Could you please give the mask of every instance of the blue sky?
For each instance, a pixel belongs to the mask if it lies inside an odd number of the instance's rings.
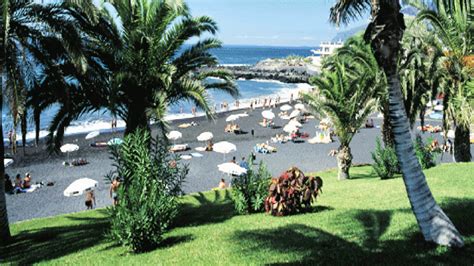
[[[335,0],[187,0],[193,16],[202,15],[206,15],[210,16],[218,23],[219,29],[218,38],[226,44],[242,44],[282,46],[317,46],[322,41],[329,41],[339,32],[366,23],[367,19],[358,20],[347,27],[337,28],[328,22],[330,8],[333,4]]]

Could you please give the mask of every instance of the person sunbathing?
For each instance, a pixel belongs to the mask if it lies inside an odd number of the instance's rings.
[[[368,120],[370,119],[368,119],[365,124],[365,127],[368,128],[374,128],[374,124],[373,119]]]
[[[218,189],[226,189],[226,184],[224,179],[222,178],[219,183],[218,187],[220,188]]]
[[[24,177],[22,188],[24,189],[27,189],[31,187],[31,181],[32,179],[30,173],[26,173],[25,175],[25,179]]]
[[[205,151],[213,151],[213,145],[212,141],[209,141],[205,149]]]

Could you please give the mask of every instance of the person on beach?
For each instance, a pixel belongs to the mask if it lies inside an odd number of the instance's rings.
[[[224,179],[222,178],[219,183],[218,187],[220,188],[218,189],[226,189],[226,184]]]
[[[119,201],[118,195],[118,191],[120,184],[118,176],[117,178],[116,176],[112,182],[109,193],[110,193],[110,196],[113,200],[113,204],[114,206],[118,204],[118,199]]]
[[[30,173],[26,173],[25,175],[25,179],[24,177],[22,188],[24,189],[27,189],[31,187],[31,181],[32,179]]]
[[[21,178],[20,174],[17,174],[15,178],[14,183],[13,193],[22,193],[26,192],[23,188],[23,182]]]
[[[291,93],[290,98],[290,105],[293,101],[293,93]]]
[[[234,156],[230,162],[236,164],[236,157]]]
[[[246,160],[245,161],[245,157],[242,157],[242,159],[239,166],[248,170],[249,168],[249,166]]]
[[[9,148],[11,148],[13,145],[13,132],[11,129],[8,133],[9,144]]]
[[[195,117],[196,115],[196,107],[192,107],[191,111],[193,116]]]
[[[112,133],[113,131],[114,133],[117,126],[117,119],[114,117],[111,122]]]
[[[89,190],[91,191],[87,191],[85,195],[85,204],[87,208],[87,210],[92,209],[96,206],[96,202],[94,192],[93,190]]]

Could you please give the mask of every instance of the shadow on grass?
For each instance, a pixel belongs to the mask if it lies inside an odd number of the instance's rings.
[[[226,220],[234,216],[234,207],[229,190],[219,191],[214,189],[213,194],[213,198],[200,192],[192,196],[198,203],[198,205],[189,203],[184,203],[173,227],[177,227],[194,226],[207,224],[224,222]]]
[[[342,222],[349,224],[353,221],[358,221],[345,230],[355,230],[359,241],[353,242],[317,228],[300,224],[291,224],[277,228],[241,231],[236,232],[232,239],[240,256],[248,256],[250,260],[259,257],[268,259],[271,265],[296,264],[336,264],[382,264],[386,265],[413,264],[431,265],[438,264],[471,265],[473,261],[474,247],[472,238],[474,233],[474,220],[465,217],[474,210],[474,200],[451,199],[443,207],[464,236],[470,239],[465,247],[460,249],[453,249],[445,247],[440,247],[432,243],[425,242],[416,224],[405,231],[400,232],[398,236],[388,236],[387,239],[381,238],[390,226],[392,214],[403,210],[389,211],[355,210],[348,213]]]
[[[86,249],[103,242],[105,238],[104,235],[109,226],[108,218],[77,218],[67,217],[68,219],[80,221],[82,223],[72,225],[62,226],[46,227],[36,230],[25,230],[14,236],[10,244],[2,249],[0,259],[0,264],[4,262],[21,265],[34,263],[51,260],[57,258]]]

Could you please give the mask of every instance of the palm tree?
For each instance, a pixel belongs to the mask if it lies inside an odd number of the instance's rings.
[[[474,68],[468,64],[467,58],[474,53],[474,4],[468,0],[463,0],[459,1],[455,1],[451,4],[445,1],[436,1],[434,9],[421,1],[418,1],[414,4],[421,10],[417,17],[417,21],[428,21],[434,29],[433,33],[441,42],[445,50],[445,55],[446,61],[443,67],[447,70],[446,82],[444,89],[445,112],[454,124],[455,128],[454,156],[457,162],[467,162],[471,161],[469,134],[472,112],[469,104],[466,100],[468,91],[466,88],[467,84],[474,75]]]
[[[386,74],[388,85],[390,119],[394,134],[395,148],[410,202],[422,233],[426,241],[432,241],[439,244],[459,247],[464,245],[462,238],[452,222],[435,202],[415,154],[410,132],[410,126],[405,110],[397,64],[401,48],[401,43],[405,27],[404,18],[400,11],[401,7],[398,0],[338,0],[331,10],[331,20],[337,24],[341,23],[347,23],[351,20],[362,15],[365,10],[371,8],[371,20],[364,35],[365,40],[370,42],[374,55],[379,65]]]
[[[76,41],[80,36],[73,23],[68,17],[65,7],[61,4],[39,5],[30,0],[18,0],[14,1],[2,0],[0,4],[1,17],[0,62],[0,73],[2,77],[2,89],[0,93],[0,110],[2,110],[4,92],[13,96],[15,108],[11,108],[14,113],[24,107],[24,100],[19,98],[24,96],[26,89],[30,89],[36,78],[37,71],[44,64],[52,60],[59,60],[62,54],[67,53],[76,57],[75,63],[79,63],[81,56],[81,50]],[[0,238],[8,240],[10,236],[4,190],[4,184],[2,180],[0,187]],[[0,144],[0,161],[4,160],[4,145],[3,140]],[[0,162],[0,176],[4,177],[4,165]],[[2,122],[0,124],[0,131],[3,135]],[[21,112],[26,116],[26,110]]]
[[[336,50],[336,55],[333,59],[340,58],[346,58],[343,60],[349,60],[351,63],[351,69],[354,69],[360,75],[375,75],[373,80],[380,83],[378,84],[374,84],[375,87],[386,87],[386,80],[384,72],[380,68],[371,50],[370,46],[363,40],[362,36],[356,36],[348,39],[344,44],[344,46]],[[377,97],[379,101],[378,108],[383,115],[382,136],[383,141],[386,147],[393,147],[394,144],[393,139],[393,134],[389,119],[388,96],[386,90],[377,90],[378,93]]]
[[[50,144],[57,148],[60,144],[64,127],[81,114],[105,108],[124,119],[126,123],[125,135],[139,128],[149,129],[149,120],[154,119],[162,129],[166,129],[164,118],[168,106],[183,100],[191,102],[211,116],[210,99],[208,93],[210,89],[219,89],[237,97],[238,92],[230,72],[208,68],[217,65],[217,60],[209,50],[221,47],[221,42],[213,38],[204,38],[193,44],[184,44],[189,40],[207,34],[215,34],[217,30],[216,23],[208,16],[192,17],[186,4],[181,1],[164,0],[158,1],[139,0],[135,1],[121,0],[100,1],[93,17],[79,11],[72,15],[79,21],[91,21],[87,25],[97,23],[95,27],[103,28],[106,36],[84,37],[100,41],[91,50],[101,49],[93,54],[95,59],[99,59],[109,79],[103,82],[98,91],[91,90],[86,93],[81,93],[89,87],[78,82],[76,86],[77,95],[69,95],[64,101],[60,101],[61,107],[50,127],[50,132],[58,131],[55,137],[50,133]],[[54,93],[45,92],[42,103],[55,102],[55,98],[50,98]],[[114,14],[109,13],[110,9],[103,6],[111,4],[115,9]],[[89,101],[90,97],[98,100],[92,105]],[[218,80],[208,80],[209,76],[219,78]],[[100,42],[108,43],[103,50]],[[109,40],[115,37],[119,42]],[[89,79],[82,79],[87,83]]]
[[[348,72],[344,62],[339,62],[336,60],[335,64],[329,69],[325,69],[321,75],[312,79],[311,83],[316,86],[318,92],[305,94],[304,93],[303,98],[313,112],[330,118],[333,124],[340,143],[337,156],[338,164],[338,180],[344,180],[350,178],[349,171],[352,160],[351,150],[349,145],[354,135],[374,109],[376,102],[377,87],[373,85],[377,83],[371,75],[355,77]]]

